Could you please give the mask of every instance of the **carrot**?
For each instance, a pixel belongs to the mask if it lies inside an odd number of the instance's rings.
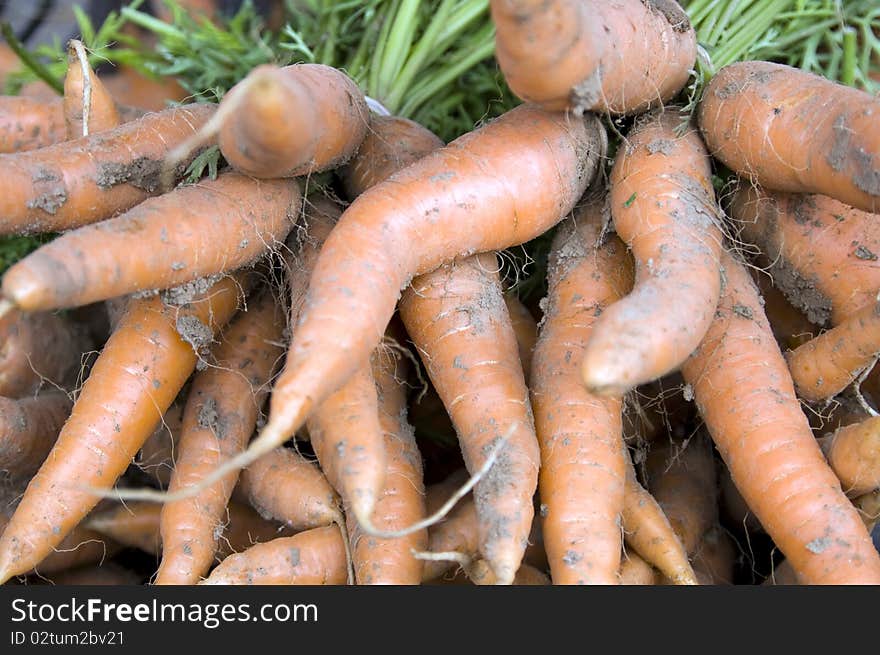
[[[196,484],[219,463],[243,450],[253,433],[268,391],[271,377],[284,351],[280,345],[283,327],[272,293],[265,289],[225,330],[222,338],[212,349],[212,365],[196,374],[189,391],[175,463],[168,490],[170,494]],[[187,498],[167,502],[163,505],[161,526],[163,554],[155,584],[194,584],[209,570],[218,544],[217,526],[221,521],[238,477],[238,473],[231,473],[223,479]]]
[[[693,554],[693,566],[701,585],[729,585],[734,584],[734,569],[737,556],[735,544],[732,539],[721,527],[716,525],[709,529],[702,537]]]
[[[67,127],[67,138],[74,139],[114,128],[122,122],[115,101],[89,64],[84,45],[75,38],[68,42],[68,68],[64,82],[64,97],[63,101],[65,122]]]
[[[741,240],[758,247],[759,253],[755,263],[768,268],[776,286],[781,289],[793,306],[803,311],[812,323],[837,325],[867,305],[874,305],[880,284],[880,241],[875,228],[877,216],[849,207],[827,196],[779,193],[741,183],[730,199],[729,211],[739,227]]]
[[[551,249],[548,265],[548,290],[539,340],[534,352],[531,396],[541,453],[539,488],[545,543],[554,584],[617,584],[622,544],[620,517],[623,510],[625,470],[620,397],[595,397],[582,386],[580,360],[592,337],[594,322],[632,288],[632,264],[624,245],[616,238],[601,242],[601,200],[595,197],[576,210],[572,221],[566,221],[558,230]]]
[[[141,585],[141,577],[135,572],[112,562],[108,562],[100,564],[89,565],[53,574],[47,583],[57,586],[104,586]]]
[[[634,552],[626,552],[621,558],[621,564],[619,572],[619,585],[657,585],[660,577],[654,568]]]
[[[818,402],[835,396],[856,380],[866,367],[872,366],[880,352],[880,299],[873,304],[867,305],[838,325],[786,354],[786,358],[799,397],[810,402]]]
[[[312,276],[301,319],[293,338],[286,363],[271,396],[269,421],[241,459],[228,465],[238,467],[273,449],[295,432],[318,405],[343,385],[381,340],[383,330],[392,316],[399,293],[415,275],[430,271],[458,255],[495,250],[525,241],[547,230],[569,211],[594,174],[605,147],[605,133],[594,116],[577,119],[551,114],[527,105],[513,109],[500,118],[430,154],[364,193],[348,207],[324,245]]]
[[[343,522],[339,498],[316,463],[307,459],[292,449],[281,447],[262,457],[243,471],[238,485],[246,496],[250,505],[261,515],[281,522],[297,532]]]
[[[162,504],[146,501],[133,501],[113,506],[108,509],[94,512],[83,523],[89,529],[112,538],[116,542],[157,556],[162,552],[161,523]],[[241,551],[258,542],[265,542],[280,536],[289,535],[291,531],[275,522],[265,519],[249,506],[234,501],[229,503],[214,528],[217,535],[218,544],[214,557],[218,562],[232,553]]]
[[[144,74],[141,70],[129,65],[122,64],[114,68],[103,78],[103,82],[113,96],[122,103],[148,111],[161,111],[167,109],[171,103],[179,103],[184,101],[188,98],[189,94],[174,77],[155,77]]]
[[[816,335],[817,331],[801,310],[794,307],[787,299],[783,293],[774,283],[771,277],[760,272],[751,275],[764,301],[765,312],[774,334],[783,351],[798,348]]]
[[[857,508],[868,530],[872,532],[880,519],[880,489],[878,489],[854,499],[853,502]]]
[[[868,93],[786,65],[762,61],[746,61],[728,65],[716,73],[704,90],[697,114],[699,126],[711,153],[728,167],[759,185],[781,191],[824,194],[863,211],[880,212],[880,136],[875,128],[876,117],[880,109],[880,100]]]
[[[858,423],[841,427],[831,434],[820,438],[819,444],[831,467],[839,479],[842,487],[847,496],[853,498],[867,494],[880,487],[880,417],[875,416]]]
[[[615,230],[631,249],[636,262],[636,277],[633,292],[599,316],[583,357],[583,379],[593,393],[617,394],[676,370],[699,343],[712,321],[721,288],[720,259],[722,237],[711,179],[711,163],[697,131],[691,128],[679,136],[680,115],[672,108],[643,117],[628,134],[626,144],[618,151],[611,174],[610,206]]]
[[[84,329],[68,317],[53,313],[28,313],[13,309],[0,316],[0,395],[12,398],[19,398],[32,395],[45,386],[71,390],[82,373],[82,353],[91,349],[92,343]]]
[[[292,177],[334,169],[346,163],[356,151],[364,137],[369,123],[369,112],[363,94],[352,80],[340,70],[321,64],[298,64],[282,67],[266,64],[255,68],[225,96],[218,111],[220,150],[226,160],[238,171],[260,178]]]
[[[161,297],[133,300],[94,366],[50,454],[30,483],[0,542],[0,581],[27,570],[38,562],[74,528],[100,499],[91,489],[110,487],[123,472],[151,433],[194,369],[199,355],[197,351],[233,315],[239,300],[239,287],[248,281],[241,275],[222,279],[200,294],[195,294],[185,306],[166,305]]]
[[[253,546],[245,551],[228,557],[212,571],[209,577],[199,584],[218,585],[343,585],[346,580],[346,560],[343,540],[337,527],[321,527]]]
[[[491,15],[496,27],[496,58],[510,88],[522,99],[540,104],[549,110],[591,111],[630,114],[640,113],[675,96],[687,82],[696,59],[698,40],[686,14],[675,0],[622,0],[614,2],[571,0],[490,0]]]
[[[522,564],[516,572],[510,584],[520,586],[538,586],[551,584],[550,578],[544,573],[528,564]],[[485,560],[479,560],[471,565],[467,570],[468,576],[473,583],[477,585],[495,585],[500,583],[490,564]]]
[[[372,358],[371,367],[377,390],[380,424],[384,439],[386,463],[383,488],[374,505],[372,525],[381,530],[398,530],[412,525],[425,516],[424,482],[421,457],[416,444],[412,428],[407,421],[405,391],[402,383],[406,369],[397,351],[378,349]],[[398,538],[380,538],[364,534],[358,523],[347,516],[347,522],[357,585],[374,584],[416,585],[421,583],[423,564],[412,555],[412,551],[424,551],[427,544],[427,529],[422,529]]]
[[[508,314],[516,337],[524,378],[527,383],[530,379],[532,356],[537,341],[538,333],[537,323],[530,311],[514,293],[506,292],[504,298]]]
[[[266,252],[283,242],[296,221],[302,201],[299,186],[288,180],[257,180],[229,171],[212,180],[206,180],[147,200],[118,217],[70,231],[33,252],[8,269],[2,280],[3,295],[21,308],[31,311],[77,306],[134,292],[168,288],[251,264]]]
[[[23,153],[0,155],[0,174],[4,191],[0,196],[0,234],[29,233],[64,230],[102,220],[131,207],[159,191],[162,162],[169,150],[195,132],[213,113],[214,105],[200,104],[181,106],[146,115],[108,131]]]
[[[457,505],[444,521],[430,527],[428,531],[428,551],[432,553],[457,552],[471,559],[478,555],[480,546],[479,521],[473,498],[469,497]],[[454,563],[449,560],[425,560],[422,578],[422,582],[434,580],[448,572]],[[428,503],[427,511],[433,513],[450,494],[448,492],[443,494],[443,498],[432,508],[433,503]],[[431,497],[431,489],[428,493],[429,502]]]
[[[693,555],[697,549],[703,536],[717,521],[717,482],[711,444],[699,434],[682,446],[670,443],[652,445],[646,464],[649,491],[659,504],[688,555]]]
[[[34,397],[28,397],[17,400],[0,397],[0,470],[5,471],[9,479],[27,479],[38,469],[51,449],[65,421],[70,413],[72,401],[66,392],[56,390],[43,393]]]
[[[631,462],[628,456],[625,461],[627,466],[622,523],[625,541],[639,555],[676,584],[694,585],[698,583],[684,548],[658,503],[638,481]]]
[[[765,317],[757,291],[744,267],[728,255],[724,259],[726,284],[716,319],[699,348],[682,367],[685,380],[691,385],[700,414],[739,491],[763,526],[803,580],[811,584],[880,583],[880,559],[855,509],[842,492],[839,481],[825,461],[796,398],[791,377]]]
[[[166,411],[157,427],[144,443],[135,459],[134,464],[149,475],[164,489],[168,487],[174,467],[182,425],[184,403],[178,400]]]
[[[33,150],[60,142],[67,138],[67,129],[64,118],[63,101],[59,99],[46,101],[24,96],[1,96],[0,101],[0,153],[13,153]]]

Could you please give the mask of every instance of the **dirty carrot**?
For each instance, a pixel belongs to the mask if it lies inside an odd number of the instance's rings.
[[[744,266],[729,256],[723,258],[726,283],[715,321],[697,351],[685,363],[681,371],[693,391],[697,407],[716,446],[743,498],[803,581],[812,584],[880,584],[880,558],[852,504],[843,493],[838,480],[826,462],[801,409],[785,361],[766,320],[757,291]]]
[[[700,128],[712,155],[742,176],[762,186],[780,191],[824,194],[863,211],[880,212],[880,135],[876,129],[876,117],[880,111],[880,99],[868,93],[786,65],[764,61],[747,61],[731,64],[718,71],[705,88],[697,115]]]
[[[514,332],[516,336],[522,369],[526,383],[530,381],[532,356],[537,341],[538,331],[537,324],[531,312],[514,293],[508,292],[503,295]]]
[[[215,180],[205,180],[147,200],[118,217],[70,231],[34,251],[7,270],[2,281],[3,296],[27,311],[72,307],[135,292],[170,288],[200,278],[238,269],[253,262],[268,251],[279,247],[293,227],[299,215],[302,201],[299,186],[291,180],[258,180],[233,172],[225,172]]]
[[[469,497],[458,504],[444,521],[430,527],[428,531],[428,551],[433,553],[444,552],[456,552],[470,558],[476,557],[480,548],[479,521],[473,499]],[[422,581],[426,582],[438,578],[452,568],[454,562],[447,560],[425,560]],[[442,500],[436,503],[436,507],[432,508],[430,501],[431,490],[429,489],[428,511],[432,512],[449,496],[449,492],[444,493]]]
[[[108,91],[89,64],[83,43],[73,38],[68,44],[68,68],[64,83],[63,106],[68,139],[74,139],[110,129],[119,125],[122,121],[115,102]]]
[[[216,107],[208,104],[191,104],[151,113],[107,131],[27,152],[0,155],[0,177],[3,181],[4,193],[0,194],[0,234],[17,234],[69,229],[108,218],[137,204],[160,190],[162,163],[169,150],[192,134],[211,117]],[[183,163],[175,172],[180,174],[185,167]]]
[[[44,100],[21,96],[1,96],[0,101],[0,153],[15,153],[33,150],[60,142],[67,138],[67,129],[64,119],[63,103],[61,99]]]
[[[839,479],[843,490],[849,497],[853,498],[867,494],[880,487],[880,417],[875,416],[858,423],[841,427],[831,434],[820,438],[819,443],[831,467]]]
[[[284,321],[270,290],[265,289],[258,297],[249,301],[247,311],[238,314],[212,349],[210,366],[196,374],[190,388],[183,416],[183,423],[175,463],[168,490],[170,494],[199,483],[207,471],[243,450],[252,435],[266,398],[273,373],[284,351],[281,344]],[[190,497],[166,502],[163,506],[161,527],[163,548],[162,559],[155,584],[194,584],[207,573],[218,545],[218,528],[239,475],[234,472]]]
[[[615,231],[631,249],[636,262],[636,278],[632,292],[599,316],[583,357],[583,377],[588,388],[595,393],[619,394],[677,369],[698,344],[711,323],[721,288],[720,256],[722,236],[711,178],[711,161],[696,129],[677,131],[683,119],[673,107],[641,117],[617,153],[610,177],[610,205]]]
[[[8,478],[15,479],[28,479],[40,466],[51,449],[63,425],[70,413],[72,401],[66,392],[55,390],[48,390],[36,396],[26,397],[16,400],[0,397],[0,471],[5,471]]]
[[[496,58],[510,88],[522,99],[540,104],[548,110],[596,111],[617,114],[636,114],[669,100],[679,92],[688,80],[697,55],[697,38],[686,13],[675,0],[624,0],[615,2],[572,0],[490,0],[491,15],[496,28]]]
[[[130,300],[125,314],[105,345],[79,395],[70,416],[42,467],[32,479],[6,530],[0,539],[0,581],[27,570],[48,554],[82,519],[98,503],[99,497],[93,490],[111,487],[152,432],[194,369],[201,351],[209,345],[215,332],[229,319],[238,306],[242,284],[247,285],[247,277],[240,275],[227,277],[211,285],[201,293],[193,293],[186,304],[167,305],[161,296]]]
[[[584,204],[560,227],[552,245],[548,263],[548,292],[539,340],[534,353],[531,399],[541,451],[539,489],[544,540],[554,584],[617,584],[622,546],[620,519],[624,504],[625,466],[620,397],[597,397],[586,391],[581,380],[581,360],[599,316],[632,289],[632,262],[622,242],[614,236],[601,243],[603,197],[597,195]]]

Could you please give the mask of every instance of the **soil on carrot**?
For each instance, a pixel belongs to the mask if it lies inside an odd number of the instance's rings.
[[[675,0],[642,0],[643,4],[655,11],[663,15],[675,31],[683,33],[690,29],[690,21],[687,14]]]

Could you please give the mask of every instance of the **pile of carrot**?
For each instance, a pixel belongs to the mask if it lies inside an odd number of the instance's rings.
[[[880,584],[880,367],[880,146],[878,97],[783,64],[750,60],[726,65],[705,82],[692,114],[687,108],[699,47],[687,13],[673,0],[490,2],[498,68],[521,103],[447,143],[416,121],[386,113],[343,69],[317,63],[257,66],[217,103],[172,103],[163,110],[139,109],[103,84],[77,40],[72,42],[63,98],[0,97],[0,234],[58,234],[3,272],[0,289],[0,582],[75,584],[713,584]],[[506,251],[543,238],[549,249],[539,298],[520,296],[505,264]],[[218,175],[186,182],[185,170],[210,147],[222,156]]]

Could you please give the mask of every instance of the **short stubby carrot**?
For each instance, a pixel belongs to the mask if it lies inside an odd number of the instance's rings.
[[[408,528],[425,517],[425,489],[421,456],[416,443],[413,428],[407,421],[405,379],[406,367],[399,353],[393,350],[378,349],[371,359],[372,374],[376,384],[380,423],[384,439],[386,466],[382,491],[376,502],[372,517],[372,524],[376,529],[392,531]],[[346,519],[352,551],[352,556],[356,583],[360,585],[386,584],[403,585],[419,585],[422,579],[423,563],[413,556],[413,552],[425,551],[428,542],[427,529],[421,529],[398,538],[381,538],[365,534],[356,520],[347,514]]]
[[[347,571],[345,550],[342,536],[335,526],[312,529],[290,537],[280,537],[267,542],[255,545],[240,553],[230,555],[212,571],[208,578],[201,583],[207,585],[343,585],[346,581]]]
[[[38,469],[51,449],[63,425],[70,413],[72,400],[66,392],[52,389],[37,395],[16,400],[0,397],[0,471],[5,472],[6,479],[27,479]]]
[[[254,69],[223,98],[219,111],[225,113],[219,133],[219,146],[224,158],[238,171],[260,178],[294,177],[336,168],[346,163],[356,151],[367,132],[370,116],[364,96],[353,80],[340,70],[321,64],[298,64],[282,67],[266,64]]]
[[[729,211],[739,230],[739,239],[758,248],[756,263],[767,268],[776,286],[783,292],[791,304],[805,313],[808,319],[816,325],[837,325],[866,306],[875,304],[880,282],[880,237],[875,229],[879,216],[852,208],[827,196],[773,192],[742,181],[730,198]]]
[[[63,105],[65,122],[67,129],[67,138],[74,139],[114,128],[122,122],[116,103],[88,62],[84,45],[79,40],[71,40],[68,44],[68,67],[64,82]]]
[[[799,397],[810,402],[818,402],[835,396],[856,380],[866,367],[872,366],[880,352],[880,300],[864,307],[843,322],[786,354],[786,358]]]
[[[197,484],[221,462],[243,450],[253,433],[269,390],[272,375],[283,354],[281,343],[285,317],[277,307],[272,292],[265,288],[228,326],[212,350],[211,365],[195,375],[188,394],[175,464],[168,490],[170,494]],[[155,584],[193,584],[206,574],[212,563],[219,539],[217,526],[221,524],[234,487],[239,476],[234,472],[192,496],[164,503],[162,513],[162,560],[155,580]]]
[[[572,220],[563,223],[554,239],[548,262],[548,290],[539,338],[532,361],[531,399],[541,451],[539,490],[544,541],[554,584],[617,584],[622,546],[620,523],[624,505],[625,467],[621,396],[597,397],[586,391],[581,380],[581,360],[597,319],[632,288],[633,265],[624,244],[613,235],[602,244],[602,197],[597,197],[576,210]]]
[[[510,88],[522,99],[539,104],[549,110],[595,111],[616,114],[636,114],[669,100],[681,90],[690,77],[697,56],[697,38],[686,12],[673,0],[490,0],[491,15],[496,27],[496,58]]]
[[[731,64],[718,71],[704,90],[697,114],[700,129],[713,156],[740,175],[768,189],[828,195],[862,211],[880,212],[880,135],[876,128],[880,99],[868,93],[786,65],[764,61],[746,61]]]
[[[193,280],[234,270],[250,264],[270,250],[279,248],[299,217],[302,200],[300,187],[292,180],[258,180],[233,172],[219,174],[216,180],[205,180],[147,200],[117,217],[70,231],[32,252],[7,270],[2,279],[2,294],[22,309],[33,311],[72,307],[131,293],[179,286]]]
[[[316,406],[341,387],[380,342],[401,291],[418,274],[425,273],[458,256],[501,249],[527,241],[551,228],[570,210],[590,182],[605,151],[606,135],[596,116],[579,118],[549,113],[524,104],[475,131],[426,156],[362,194],[347,208],[321,250],[285,366],[271,396],[269,421],[244,457],[246,461],[279,445],[296,431]]]
[[[880,584],[880,558],[855,509],[841,489],[839,480],[826,462],[797,399],[787,366],[765,317],[757,291],[744,266],[728,255],[723,261],[726,283],[715,320],[699,348],[681,367],[686,382],[691,385],[699,412],[740,493],[780,550],[784,553],[801,579],[808,584]]]
[[[450,263],[414,279],[399,303],[400,316],[455,427],[465,464],[471,475],[480,470],[499,439],[510,434],[491,469],[476,485],[473,492],[479,522],[480,551],[500,584],[511,584],[521,564],[534,513],[533,498],[537,488],[540,454],[516,337],[504,298],[496,254],[484,253]]]
[[[228,321],[238,306],[242,287],[248,287],[247,276],[241,274],[223,278],[179,306],[166,304],[161,296],[130,300],[125,313],[95,363],[51,452],[29,485],[0,541],[0,581],[29,569],[49,553],[84,517],[100,499],[90,488],[108,489],[119,478],[153,430],[195,368],[200,351],[211,341],[215,332]]]
[[[858,423],[838,428],[835,432],[819,439],[820,445],[831,467],[840,480],[844,492],[852,498],[864,495],[880,488],[880,417],[875,416]]]
[[[0,96],[0,153],[19,153],[55,144],[67,138],[67,129],[64,118],[63,101],[60,99],[44,100],[23,96]]]
[[[94,346],[86,330],[68,316],[51,312],[33,313],[12,309],[0,316],[0,396],[18,398],[32,395],[42,388],[59,388],[72,391],[82,373],[83,367],[83,354]]]
[[[18,234],[65,230],[108,218],[137,204],[149,196],[161,192],[163,160],[171,149],[196,132],[213,114],[216,106],[208,104],[190,104],[151,113],[107,131],[27,152],[0,155],[0,174],[4,191],[0,195],[0,234]],[[181,174],[188,162],[184,162],[176,171]]]
[[[583,377],[588,389],[596,393],[619,394],[676,370],[699,343],[711,323],[721,288],[720,259],[722,236],[711,176],[711,162],[697,130],[691,128],[678,135],[682,117],[673,107],[640,118],[617,153],[610,179],[610,209],[616,232],[631,249],[636,263],[636,277],[633,291],[598,318],[583,358]]]

